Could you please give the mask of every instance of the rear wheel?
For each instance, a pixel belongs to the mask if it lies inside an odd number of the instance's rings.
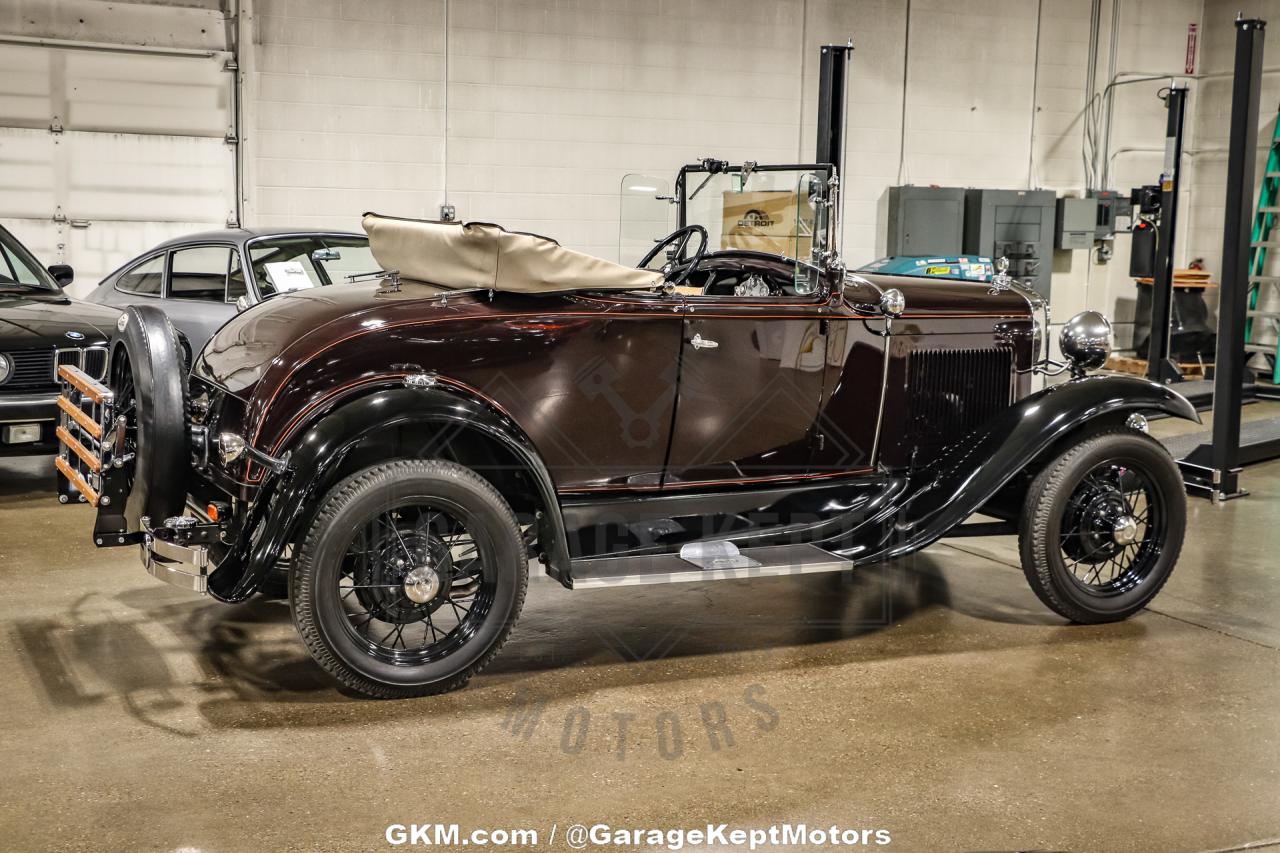
[[[290,593],[294,621],[311,654],[324,669],[349,688],[373,698],[396,698],[435,694],[461,687],[493,658],[508,637],[523,604],[528,575],[527,554],[513,513],[493,486],[473,472],[454,463],[434,460],[392,462],[359,472],[335,486],[325,498],[298,551]]]
[[[1179,554],[1185,530],[1186,504],[1185,489],[1176,464],[1155,440],[1131,429],[1095,435],[1074,446],[1048,464],[1032,482],[1025,503],[1020,532],[1020,552],[1025,575],[1039,599],[1056,612],[1077,623],[1096,623],[1122,620],[1146,606],[1169,578]]]

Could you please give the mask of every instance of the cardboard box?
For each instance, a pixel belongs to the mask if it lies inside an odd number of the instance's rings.
[[[812,221],[799,222],[798,199],[793,191],[749,191],[724,194],[721,240],[721,249],[746,249],[785,255],[789,257],[808,259],[812,246]]]

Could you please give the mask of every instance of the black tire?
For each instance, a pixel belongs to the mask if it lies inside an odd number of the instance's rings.
[[[1147,606],[1173,572],[1184,537],[1186,517],[1186,493],[1179,469],[1163,447],[1151,437],[1129,428],[1090,435],[1049,461],[1029,486],[1020,525],[1020,557],[1029,584],[1045,605],[1073,622],[1090,624],[1123,620]],[[1143,518],[1132,533],[1109,532],[1109,527]],[[1121,535],[1138,540],[1123,545]]]
[[[297,552],[290,591],[292,617],[306,646],[319,665],[350,690],[374,698],[401,698],[437,694],[460,688],[498,653],[519,616],[527,588],[528,556],[513,512],[491,484],[464,466],[440,460],[404,461],[375,466],[350,476],[328,491]],[[442,579],[463,566],[440,531],[439,516],[453,520],[472,538],[474,573],[475,593],[465,617],[457,616],[457,626],[428,648],[427,627],[436,635],[432,617],[458,611],[450,584],[460,580],[441,581],[440,590],[428,603],[410,601],[405,588],[369,582],[400,578],[414,566],[397,569],[389,555],[420,548],[444,547]],[[422,626],[423,647],[411,649],[407,641],[402,652],[373,638],[385,626]],[[406,620],[433,606],[424,622]],[[378,536],[379,525],[389,526],[394,536]],[[374,623],[379,627],[362,635],[361,629]],[[408,520],[409,512],[418,512],[416,523]]]
[[[131,485],[123,512],[132,529],[137,530],[140,517],[148,516],[155,525],[184,511],[190,470],[190,452],[186,426],[187,386],[180,337],[168,317],[155,306],[133,306],[126,308],[119,321],[114,341],[110,384],[117,401],[117,412],[127,417],[126,437],[135,456],[131,466]]]

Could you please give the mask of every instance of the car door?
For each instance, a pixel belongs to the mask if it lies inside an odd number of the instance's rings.
[[[815,424],[822,396],[826,360],[825,301],[818,297],[755,298],[732,296],[689,296],[686,301],[677,404],[663,487],[724,486],[805,478],[810,468]]]
[[[165,289],[164,309],[174,324],[187,340],[191,356],[198,354],[215,331],[237,313],[235,298],[228,290],[229,277],[240,276],[240,254],[231,244],[206,244],[182,247],[169,252]]]

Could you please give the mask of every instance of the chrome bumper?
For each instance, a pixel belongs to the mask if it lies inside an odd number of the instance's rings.
[[[208,573],[210,560],[208,547],[201,545],[183,545],[157,537],[145,518],[143,524],[144,537],[141,547],[141,555],[146,571],[154,577],[172,585],[202,594],[207,594]]]

